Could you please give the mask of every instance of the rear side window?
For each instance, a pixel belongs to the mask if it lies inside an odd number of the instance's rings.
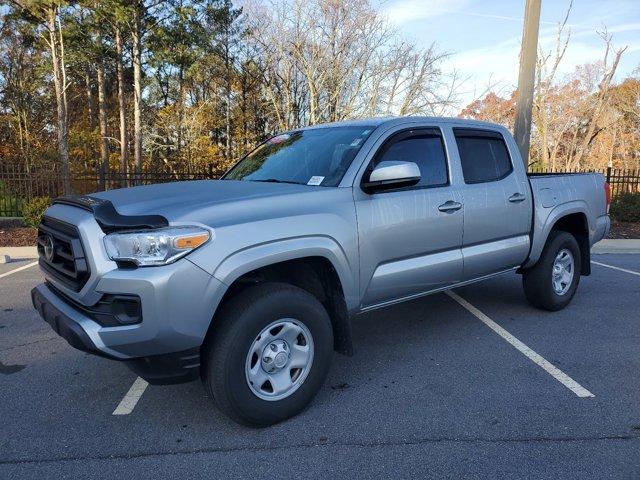
[[[413,162],[417,164],[421,173],[420,182],[411,188],[444,186],[448,184],[447,164],[442,137],[436,130],[403,132],[394,137],[383,146],[375,161],[374,166],[384,161],[398,161]]]
[[[499,180],[509,175],[513,169],[507,148],[503,138],[499,133],[490,131],[453,128],[457,144],[461,162],[465,183],[479,183]]]

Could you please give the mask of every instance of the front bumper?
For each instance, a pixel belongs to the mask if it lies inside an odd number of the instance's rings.
[[[32,290],[32,304],[47,323],[73,347],[82,351],[116,360],[124,361],[139,375],[151,383],[173,383],[190,380],[197,377],[199,372],[199,349],[203,342],[216,308],[226,289],[222,283],[187,260],[183,259],[173,264],[161,267],[113,270],[105,274],[97,283],[95,291],[101,294],[135,295],[139,297],[142,313],[142,322],[130,325],[114,326],[103,326],[88,315],[87,311],[46,283],[39,285]]]
[[[174,352],[137,357],[128,357],[108,347],[96,339],[97,345],[88,333],[95,330],[94,322],[86,317],[46,284],[42,284],[31,290],[32,303],[43,319],[51,326],[54,331],[68,342],[72,347],[88,353],[123,362],[138,375],[150,383],[155,385],[181,383],[194,380],[199,377],[200,357],[200,346]]]
[[[171,264],[157,267],[121,268],[106,254],[103,241],[105,234],[91,212],[70,205],[54,204],[44,213],[47,217],[72,226],[77,230],[89,276],[78,289],[71,288],[43,269],[47,283],[37,286],[32,293],[34,306],[57,333],[63,337],[74,347],[86,352],[127,362],[141,377],[153,380],[166,375],[176,378],[185,367],[195,371],[199,357],[197,353],[205,338],[214,313],[226,290],[226,286],[210,274],[193,263],[186,257]],[[123,325],[125,318],[109,306],[109,300],[135,298],[136,310],[131,323]]]

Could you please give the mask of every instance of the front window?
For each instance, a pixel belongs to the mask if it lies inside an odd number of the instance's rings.
[[[337,186],[363,144],[372,132],[374,127],[356,126],[346,126],[342,127],[331,127],[294,131],[272,137],[253,151],[232,168],[222,179],[237,180],[288,183],[333,187]]]

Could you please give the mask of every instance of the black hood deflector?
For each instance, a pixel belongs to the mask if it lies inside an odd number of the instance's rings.
[[[147,229],[152,229],[166,227],[170,224],[167,219],[160,215],[123,215],[118,212],[110,201],[97,198],[86,195],[70,195],[56,198],[52,204],[62,204],[77,207],[91,212],[103,231],[107,233],[124,230]]]

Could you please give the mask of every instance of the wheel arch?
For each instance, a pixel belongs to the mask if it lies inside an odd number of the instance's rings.
[[[591,271],[590,262],[590,248],[588,220],[586,214],[582,212],[575,212],[559,217],[552,227],[550,231],[563,231],[572,234],[575,238],[580,248],[581,266],[581,275],[590,275]]]
[[[351,266],[342,250],[334,240],[324,237],[304,237],[260,245],[243,250],[226,258],[214,272],[214,276],[228,287],[217,309],[229,298],[235,295],[247,286],[262,282],[273,281],[292,284],[313,294],[323,304],[330,316],[334,333],[334,350],[352,356],[353,350],[350,317],[357,307],[357,288]],[[215,328],[215,311],[209,329]]]
[[[534,233],[534,243],[532,247],[529,259],[525,264],[525,268],[535,265],[539,259],[542,252],[548,241],[551,231],[564,231],[573,235],[576,239],[580,248],[581,264],[581,275],[588,275],[591,273],[590,256],[590,242],[592,229],[589,223],[589,218],[586,205],[581,202],[573,202],[570,204],[565,204],[557,207],[550,212],[542,228],[537,227],[533,230],[541,232],[536,236]]]

